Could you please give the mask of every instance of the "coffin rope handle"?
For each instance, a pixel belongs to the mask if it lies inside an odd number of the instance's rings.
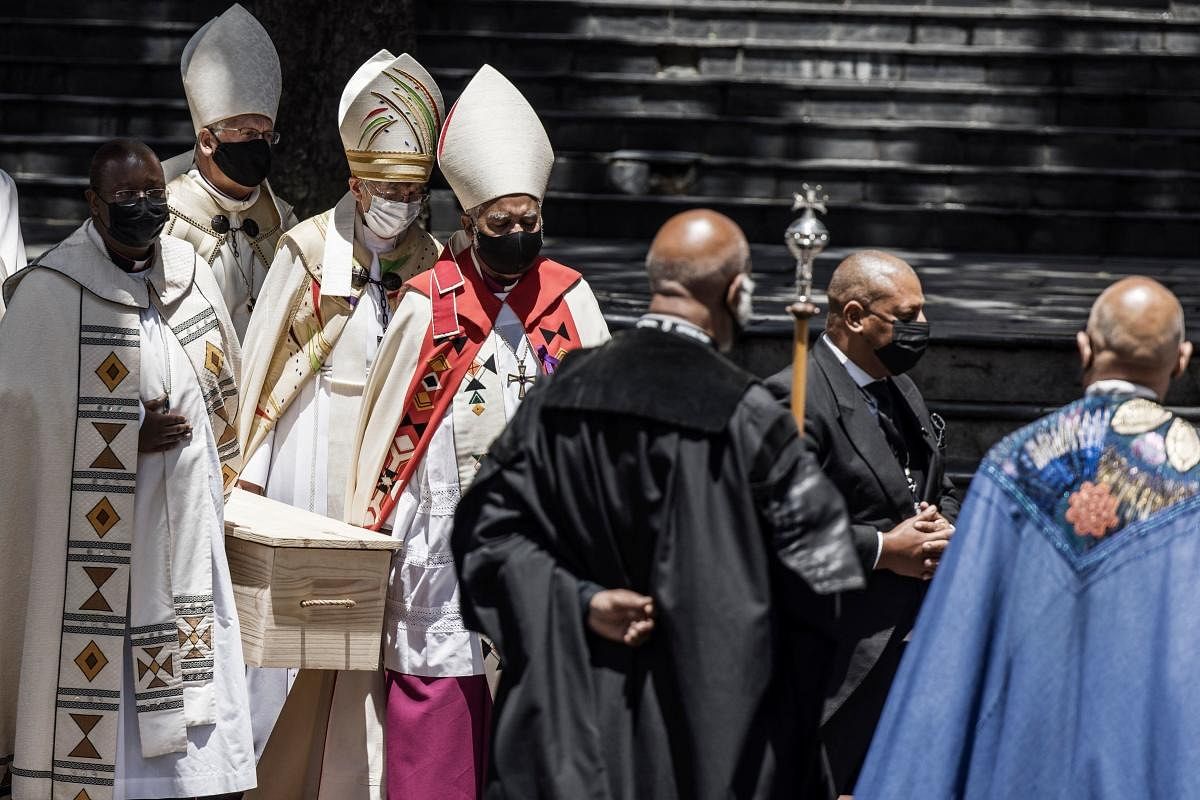
[[[357,605],[355,600],[347,598],[348,599],[308,599],[300,601],[301,608],[318,607],[337,607],[352,608]]]

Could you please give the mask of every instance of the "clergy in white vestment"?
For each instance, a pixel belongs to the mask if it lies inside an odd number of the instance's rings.
[[[479,636],[464,627],[450,542],[454,509],[493,439],[502,431],[530,387],[550,373],[569,350],[598,345],[610,337],[590,287],[577,271],[542,256],[542,204],[555,155],[536,113],[515,86],[489,65],[481,68],[448,113],[438,145],[440,168],[464,209],[461,224],[431,270],[410,280],[368,380],[359,420],[346,520],[402,538],[405,546],[393,562],[385,614],[386,770],[389,797],[422,800],[478,797],[485,771],[491,700],[484,673],[484,651]]]
[[[279,57],[265,28],[245,9],[237,3],[199,29],[186,44],[181,60],[182,79],[196,136],[195,148],[164,163],[170,191],[170,218],[165,233],[190,242],[213,273],[239,338],[244,336],[281,234],[297,223],[291,207],[274,193],[267,179],[272,166],[272,149],[281,136],[273,129],[282,89]]]
[[[16,186],[11,177],[0,169],[0,282],[26,266],[25,249],[20,227]],[[0,315],[4,314],[5,304],[0,298]]]
[[[415,59],[381,50],[358,69],[345,87],[338,110],[340,133],[350,167],[349,190],[336,206],[302,222],[283,235],[244,340],[244,403],[237,423],[246,463],[240,482],[243,488],[310,511],[342,520],[356,421],[367,376],[398,306],[404,282],[434,265],[441,246],[417,221],[425,202],[444,105],[436,83]],[[256,750],[261,753],[290,686],[288,669],[262,669],[249,672]],[[381,793],[382,763],[367,776],[348,772],[343,786],[341,769],[363,767],[360,761],[331,758],[321,775],[321,796],[353,798],[356,787],[369,786]],[[360,707],[367,690],[383,679],[372,672],[345,672],[336,677],[338,695],[358,693]],[[366,734],[361,712],[354,730],[334,737],[349,744]],[[381,742],[382,724],[378,717],[367,721],[371,738]]]
[[[0,484],[0,642],[0,770],[11,772],[13,797],[112,800],[209,796],[240,792],[255,785],[256,777],[238,621],[223,543],[223,493],[232,488],[240,463],[236,426],[240,350],[213,277],[188,244],[160,235],[167,218],[165,181],[157,157],[141,142],[117,140],[101,147],[93,160],[88,197],[91,216],[78,230],[3,284],[9,311],[0,322],[0,438],[6,477]]]

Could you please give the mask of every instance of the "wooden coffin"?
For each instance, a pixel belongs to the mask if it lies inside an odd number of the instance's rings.
[[[403,546],[400,541],[235,488],[225,508],[225,543],[239,618],[245,662],[251,666],[355,670],[373,670],[379,668],[386,590],[392,553]]]

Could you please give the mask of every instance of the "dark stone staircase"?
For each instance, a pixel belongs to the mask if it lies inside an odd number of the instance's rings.
[[[178,0],[56,0],[52,3],[29,0],[9,0],[0,6],[0,166],[17,181],[24,237],[33,253],[55,242],[75,228],[87,213],[82,199],[90,157],[98,145],[115,136],[141,137],[165,158],[188,149],[193,136],[178,67],[182,48],[200,23],[221,12],[228,4],[212,0],[185,3]]]
[[[1183,295],[1196,334],[1200,334],[1200,267],[1195,260],[1200,188],[1200,0],[888,2],[761,0],[440,0],[418,4],[419,58],[434,72],[449,102],[484,60],[506,72],[538,108],[559,156],[546,206],[550,253],[585,270],[614,325],[627,324],[646,303],[641,261],[649,238],[670,213],[700,205],[717,207],[739,220],[750,236],[763,289],[758,316],[737,356],[759,373],[773,371],[788,359],[790,328],[781,313],[792,277],[781,234],[791,218],[790,195],[802,181],[821,182],[832,197],[827,221],[835,246],[818,261],[818,286],[848,249],[875,246],[903,252],[924,276],[936,343],[915,377],[952,425],[951,452],[960,478],[999,435],[1079,392],[1070,341],[1094,295],[1117,275],[1144,272],[1158,276]],[[8,0],[0,6],[0,165],[18,181],[25,237],[34,252],[60,239],[83,219],[87,163],[97,144],[117,134],[143,137],[164,156],[190,147],[191,129],[178,72],[179,53],[198,24],[225,9],[227,0]],[[456,226],[454,200],[439,177],[432,211],[435,230]],[[1200,407],[1200,373],[1192,371],[1170,398],[1179,407]],[[292,117],[279,156],[287,160],[289,145],[323,122]]]
[[[833,199],[829,223],[839,241],[894,248],[1012,253],[1189,256],[1200,215],[1197,157],[1200,151],[1200,5],[1135,2],[1108,7],[1080,2],[975,4],[965,0],[931,5],[699,0],[514,0],[447,0],[421,6],[420,56],[452,98],[481,61],[489,61],[510,75],[543,115],[560,157],[554,177],[554,232],[563,236],[604,237],[616,217],[627,236],[652,236],[665,207],[711,204],[736,215],[754,241],[775,242],[790,218],[789,194],[804,179],[821,181]]]
[[[762,277],[757,319],[737,356],[757,373],[770,373],[790,359],[790,325],[781,312],[790,292],[792,266],[780,241],[801,181],[821,182],[831,197],[827,221],[835,247],[817,262],[819,287],[848,250],[872,246],[902,252],[924,276],[936,344],[914,375],[933,404],[951,423],[951,459],[958,479],[965,479],[982,453],[1004,433],[1079,394],[1073,339],[1095,294],[1120,274],[1151,273],[1179,291],[1200,334],[1200,267],[1194,260],[1200,197],[1200,3],[1126,2],[795,2],[788,0],[442,0],[419,8],[419,54],[451,102],[481,61],[505,71],[539,110],[559,155],[545,209],[556,256],[584,267],[614,325],[628,324],[645,306],[641,261],[649,238],[670,213],[704,204],[734,216],[755,244],[754,263]],[[1200,372],[1192,370],[1169,399],[1191,416],[1200,402]],[[434,221],[450,228],[457,214],[452,196],[441,192]]]

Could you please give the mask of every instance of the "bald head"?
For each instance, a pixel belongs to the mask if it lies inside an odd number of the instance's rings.
[[[712,210],[698,209],[681,213],[669,219],[655,236],[646,259],[646,265],[652,292],[650,311],[687,320],[708,333],[722,351],[731,347],[739,330],[748,322],[751,312],[750,250],[741,228],[729,218]]]
[[[159,186],[165,185],[162,179],[162,171],[159,160],[153,151],[141,141],[125,138],[120,138],[109,141],[99,147],[92,159],[89,176],[90,185],[99,191],[103,195],[107,195],[119,188],[131,188],[122,185],[136,180],[141,181],[156,174]]]
[[[868,250],[854,253],[841,262],[835,270],[828,287],[829,313],[826,328],[826,336],[848,358],[874,378],[898,374],[911,367],[894,360],[890,367],[881,360],[879,352],[894,340],[896,322],[924,323],[924,297],[920,281],[915,272],[904,260],[886,252]]]
[[[1081,335],[1080,348],[1088,373],[1088,383],[1109,378],[1123,378],[1155,388],[1162,386],[1161,397],[1169,380],[1185,368],[1191,346],[1184,341],[1185,329],[1182,305],[1171,291],[1151,278],[1137,276],[1120,280],[1106,289],[1094,303],[1087,323],[1086,336]]]
[[[853,253],[839,264],[832,277],[827,291],[831,315],[841,315],[847,303],[857,301],[865,307],[870,307],[879,301],[896,293],[900,288],[915,282],[919,288],[919,282],[913,269],[902,259],[882,251],[867,250]]]
[[[685,293],[705,303],[721,298],[732,279],[749,268],[749,245],[740,227],[729,218],[712,210],[698,209],[681,213],[669,219],[656,234],[646,259],[646,265],[653,295],[667,295]]]

